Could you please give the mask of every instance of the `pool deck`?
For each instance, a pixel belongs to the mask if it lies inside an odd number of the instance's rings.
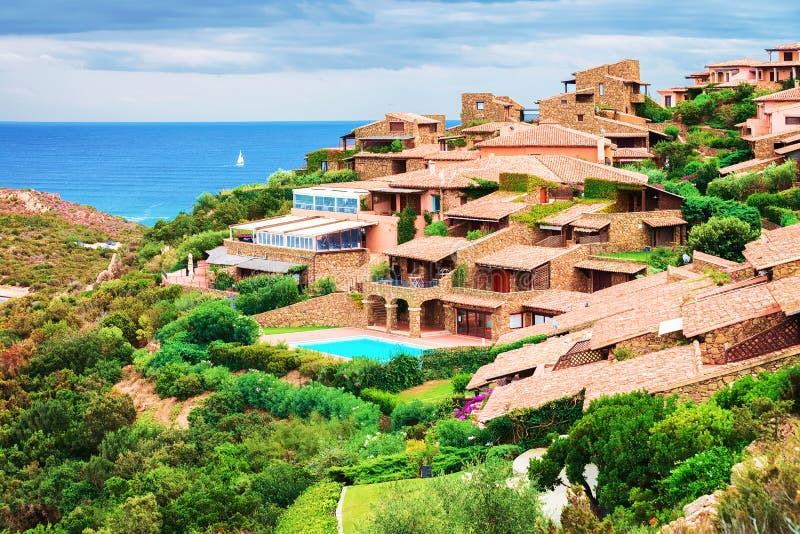
[[[483,343],[489,345],[489,341],[469,336],[455,335],[447,333],[437,334],[428,334],[420,338],[411,338],[406,335],[390,334],[377,330],[347,327],[343,328],[324,329],[312,331],[265,335],[260,336],[259,341],[273,344],[281,342],[290,343],[341,339],[345,338],[369,336],[392,342],[429,348],[446,348],[460,346],[479,346]]]

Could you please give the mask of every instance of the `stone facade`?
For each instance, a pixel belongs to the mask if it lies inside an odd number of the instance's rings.
[[[592,133],[599,134],[602,126],[595,116],[595,108],[609,109],[628,114],[635,114],[635,104],[644,102],[646,96],[640,91],[643,86],[638,83],[640,79],[639,60],[623,60],[616,63],[603,65],[575,73],[575,91],[540,100],[540,120],[555,120],[568,127]]]
[[[415,121],[405,120],[401,117],[395,117],[391,114],[387,114],[384,119],[354,129],[356,148],[363,148],[364,144],[361,140],[366,137],[388,136],[409,137],[414,139],[404,140],[404,148],[411,148],[424,144],[437,144],[439,136],[445,135],[445,115],[424,115],[422,116],[436,120],[436,124],[420,124]],[[394,129],[392,125],[402,123],[402,130]]]
[[[262,327],[294,327],[317,326],[357,327],[364,329],[367,325],[367,315],[364,306],[353,300],[348,293],[333,293],[323,296],[317,297],[288,306],[251,316]]]
[[[715,392],[727,387],[732,383],[739,379],[749,375],[755,377],[763,371],[774,372],[787,365],[793,365],[800,362],[800,349],[795,348],[743,361],[736,364],[728,364],[716,371],[701,375],[700,380],[694,379],[682,383],[672,384],[666,389],[658,393],[669,394],[675,394],[699,402],[707,401]]]
[[[229,240],[225,239],[224,244],[228,254],[252,256],[274,260],[307,265],[307,281],[310,285],[322,278],[329,276],[335,281],[338,289],[343,290],[353,290],[360,281],[366,278],[370,258],[369,253],[366,249],[330,251],[316,253],[312,251],[270,246]]]
[[[428,168],[428,159],[423,157],[402,157],[399,152],[397,156],[385,155],[381,155],[381,157],[376,157],[368,153],[361,152],[353,156],[353,170],[357,173],[360,180],[370,180],[392,175],[421,170]],[[436,160],[436,167],[445,167],[454,164],[464,162],[456,160],[451,161],[445,160]]]
[[[704,364],[725,364],[725,350],[750,337],[775,326],[785,320],[785,316],[781,311],[766,316],[750,319],[728,326],[716,329],[710,332],[698,336]]]
[[[498,97],[491,93],[462,93],[462,111],[461,116],[462,124],[467,124],[474,120],[479,120],[497,122],[520,122],[523,109],[523,106],[506,96]],[[479,102],[482,102],[482,109],[479,109]]]
[[[800,260],[788,262],[776,265],[772,268],[772,279],[775,280],[788,277],[800,275]]]
[[[753,268],[749,263],[735,265],[731,265],[733,262],[705,254],[699,254],[695,253],[691,264],[691,268],[694,272],[703,273],[709,270],[719,273],[730,274],[732,283],[752,278],[756,275]]]
[[[606,243],[591,244],[591,254],[599,254],[617,252],[639,251],[650,246],[651,230],[643,221],[643,219],[652,219],[660,217],[682,217],[681,210],[660,210],[645,212],[605,213],[591,213],[581,216],[587,219],[610,220],[608,239]],[[673,238],[676,243],[682,243],[685,239],[685,226],[683,227],[675,227]]]
[[[614,346],[612,350],[619,348],[626,348],[631,350],[637,357],[647,353],[657,352],[663,350],[674,347],[686,342],[685,338],[681,332],[677,332],[666,334],[660,336],[655,332],[652,332],[619,342]]]
[[[749,141],[751,148],[754,153],[754,159],[768,159],[776,156],[775,149],[777,143],[779,146],[784,138],[796,136],[799,130],[795,129],[778,134],[768,136],[764,138],[757,138]],[[745,140],[749,140],[747,137]]]

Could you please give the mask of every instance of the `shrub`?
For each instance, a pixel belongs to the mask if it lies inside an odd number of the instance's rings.
[[[300,301],[300,295],[297,283],[293,276],[283,275],[265,277],[258,281],[258,285],[247,285],[245,290],[242,289],[243,281],[237,285],[240,293],[235,299],[236,307],[243,313],[251,315],[287,306]]]
[[[419,400],[414,400],[409,403],[398,403],[391,414],[392,426],[393,430],[399,430],[404,427],[409,426],[414,426],[420,424],[426,424],[436,419],[437,409],[435,405],[424,403]]]
[[[770,207],[779,207],[784,208],[788,207],[788,201],[786,196],[770,193],[755,193],[746,198],[746,204],[751,207],[758,209],[761,214],[765,216],[765,208]]]
[[[333,170],[323,173],[320,179],[320,183],[331,183],[350,182],[358,180],[358,176],[355,171],[348,169],[342,169],[340,170]]]
[[[234,277],[228,273],[224,271],[220,271],[215,274],[213,285],[214,288],[220,290],[226,290],[230,288],[234,285],[235,281]]]
[[[785,199],[789,207],[793,210],[800,210],[800,188],[796,187],[780,192],[778,195]]]
[[[462,448],[472,446],[483,446],[488,438],[486,432],[478,427],[471,420],[443,419],[438,422],[435,427],[435,434],[441,447],[451,447]]]
[[[479,239],[491,233],[491,230],[486,230],[476,229],[467,232],[465,238],[470,241]]]
[[[321,296],[333,293],[337,290],[336,284],[334,280],[329,276],[316,280],[312,286],[312,293],[316,296]]]
[[[335,513],[341,493],[341,483],[323,481],[309,488],[280,516],[275,530],[275,534],[293,534],[299,532],[306,534],[329,534],[337,531],[337,521]]]
[[[384,279],[388,279],[390,275],[390,269],[388,261],[385,260],[373,265],[370,269],[370,278],[374,281]]]
[[[630,347],[622,346],[616,348],[613,352],[615,359],[622,361],[628,360],[634,358],[636,355]]]
[[[796,182],[798,170],[797,163],[793,160],[789,160],[781,165],[771,164],[763,170],[764,180],[771,193],[791,188]]]
[[[779,223],[782,227],[798,224],[800,221],[795,213],[791,211],[787,211],[787,212],[783,214]]]
[[[397,229],[397,239],[399,245],[414,239],[416,232],[415,222],[417,217],[413,207],[407,206],[397,214],[398,218]]]
[[[300,366],[300,352],[265,343],[244,346],[214,342],[208,348],[209,359],[216,365],[221,365],[233,371],[245,369],[257,369],[278,376],[284,375]]]
[[[137,324],[132,320],[128,314],[120,311],[116,311],[105,316],[100,322],[100,327],[115,327],[119,328],[126,340],[134,346],[137,342]]]
[[[765,218],[772,222],[776,224],[780,224],[784,217],[788,215],[793,215],[793,212],[787,208],[783,207],[773,206],[766,206],[763,210],[763,214]]]
[[[219,340],[227,342],[238,342],[251,345],[255,340],[258,332],[258,325],[248,317],[242,316],[240,312],[233,309],[227,301],[221,300],[212,300],[199,305],[186,316],[186,329],[189,333],[189,342],[201,344],[207,344],[212,341]]]
[[[463,394],[468,384],[472,377],[472,373],[459,373],[454,376],[451,380],[453,391],[456,394]]]
[[[176,397],[182,401],[203,391],[203,386],[199,377],[192,372],[192,366],[187,363],[170,363],[158,369],[154,388],[157,394],[161,397]]]
[[[365,388],[360,392],[359,396],[366,401],[376,404],[384,415],[391,415],[397,404],[397,399],[393,394],[374,388]]]
[[[732,217],[712,217],[707,223],[696,226],[690,230],[688,238],[688,246],[690,250],[697,250],[726,259],[734,261],[742,261],[742,254],[745,244],[757,238],[758,234],[745,222]]]
[[[465,287],[466,283],[467,271],[467,265],[464,263],[459,263],[455,268],[452,275],[452,285],[455,287]]]
[[[660,482],[662,492],[665,496],[665,501],[671,506],[679,506],[692,501],[703,495],[710,494],[716,490],[725,488],[730,477],[731,469],[738,460],[738,455],[723,446],[717,446],[700,452],[693,456],[679,463],[675,468],[671,470],[670,475]]]
[[[332,479],[350,484],[370,484],[414,478],[419,475],[417,458],[404,453],[399,454],[385,455],[372,459],[368,459],[352,466],[340,467],[332,467],[328,469],[327,473]]]
[[[668,126],[664,129],[664,133],[669,136],[674,140],[679,136],[680,132],[679,128],[675,126]]]
[[[442,221],[437,221],[430,224],[426,227],[424,231],[424,235],[429,236],[437,236],[448,237],[448,228],[446,224]]]
[[[459,347],[427,350],[420,356],[423,374],[426,379],[435,379],[450,378],[457,372],[466,372],[473,373],[480,367],[493,361],[499,353],[519,348],[526,344],[536,344],[548,338],[544,335],[538,335],[522,339],[513,343],[491,347]]]

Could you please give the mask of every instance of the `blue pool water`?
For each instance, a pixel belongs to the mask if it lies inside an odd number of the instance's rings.
[[[406,354],[418,357],[426,348],[407,344],[390,342],[377,338],[365,336],[363,337],[308,342],[292,343],[295,346],[344,357],[364,356],[382,363],[387,362],[399,354]]]

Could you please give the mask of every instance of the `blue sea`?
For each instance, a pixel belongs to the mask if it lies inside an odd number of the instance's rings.
[[[262,183],[277,169],[295,169],[304,166],[304,154],[319,148],[337,146],[340,137],[368,120],[334,122],[189,123],[0,123],[0,187],[25,188],[57,193],[66,200],[88,205],[142,224],[152,225],[160,218],[170,219],[181,211],[190,211],[194,200],[204,192],[214,193],[244,184]],[[234,166],[240,149],[246,162],[243,167]]]

